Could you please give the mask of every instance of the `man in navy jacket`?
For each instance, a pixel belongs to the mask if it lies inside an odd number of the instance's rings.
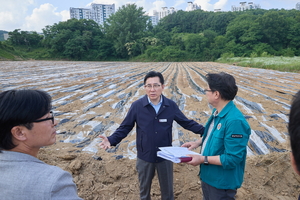
[[[204,131],[204,127],[193,120],[189,120],[179,109],[175,102],[167,98],[162,94],[164,87],[164,79],[161,73],[153,71],[151,71],[144,77],[144,84],[146,95],[132,104],[124,120],[115,132],[110,137],[100,136],[103,140],[100,144],[100,147],[106,149],[116,145],[124,139],[136,124],[136,137],[137,157],[136,168],[138,172],[140,187],[140,198],[143,200],[150,200],[150,193],[152,181],[156,169],[160,185],[162,200],[174,200],[173,187],[173,163],[162,158],[157,157],[157,151],[159,151],[159,147],[172,146],[172,125],[174,120],[184,128],[198,134],[202,135]]]

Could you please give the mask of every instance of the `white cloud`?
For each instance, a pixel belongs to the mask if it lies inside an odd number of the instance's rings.
[[[201,9],[207,11],[212,11],[213,9],[213,5],[209,3],[211,1],[209,0],[195,0],[194,3],[195,4],[199,5],[200,7],[201,5]]]
[[[127,5],[125,4],[130,3],[126,0],[93,0],[92,3],[103,4],[115,4],[115,10],[117,11],[119,8],[120,7],[123,5]],[[87,5],[88,6],[92,5],[91,4],[91,3]]]
[[[214,4],[214,9],[219,9],[224,10],[225,6],[228,4],[228,0],[220,0]]]
[[[146,9],[144,6],[146,13],[147,14],[151,16],[153,15],[153,11],[155,10],[157,11],[161,11],[162,9],[162,7],[168,7],[166,2],[161,0],[157,0],[153,2],[146,7]]]
[[[58,23],[60,21],[64,21],[62,20],[67,19],[67,15],[66,12],[68,11],[56,12],[57,7],[56,9],[52,4],[47,3],[45,4],[41,4],[39,8],[35,8],[30,16],[27,16],[23,25],[21,29],[24,30],[41,32],[43,27],[44,28],[48,25],[52,26],[54,23]]]
[[[178,0],[174,2],[176,3],[172,6],[176,8],[178,7],[182,7],[183,4],[184,7],[188,7],[186,6],[188,5],[186,0]]]
[[[23,21],[26,15],[29,6],[33,5],[33,0],[13,0],[15,1],[0,0],[0,27],[5,27],[6,32],[7,31],[12,31],[16,29],[20,29],[24,21]]]
[[[154,7],[156,10],[160,10],[162,7],[166,7],[166,2],[164,1],[158,0],[152,3]]]
[[[258,4],[262,7],[260,8],[267,9],[283,9],[281,8],[288,9],[295,9],[297,3],[300,2],[299,0],[278,0],[276,1],[255,1],[252,3],[257,4]]]
[[[68,21],[66,20],[70,19],[70,11],[68,10],[63,10],[65,11],[61,11],[60,13],[62,17],[62,21]]]
[[[68,9],[60,12],[56,12],[56,8],[51,4],[48,3],[40,5],[39,7],[34,9],[29,13],[28,13],[33,6],[35,6],[35,0],[16,0],[10,1],[0,0],[0,27],[5,27],[4,30],[8,31],[12,31],[16,29],[20,29],[23,31],[33,31],[42,32],[42,28],[48,25],[52,25],[60,21],[64,21],[70,18]]]
[[[150,0],[136,0],[138,1],[130,0],[93,0],[92,4],[93,3],[106,4],[115,4],[115,7],[116,11],[124,5],[129,4],[136,4],[138,8],[139,7],[143,7],[143,11],[145,11],[145,13],[151,15],[153,14],[153,10],[157,10],[158,11],[162,10],[162,7],[167,7],[166,2],[162,0],[158,0],[150,2],[148,1]],[[178,0],[178,2],[185,1],[183,0]],[[87,5],[88,7],[89,5],[90,7],[91,3]]]
[[[200,5],[202,10],[209,11],[213,11],[215,9],[221,9],[223,10],[228,3],[228,0],[220,0],[213,4],[209,2],[212,0],[195,0],[194,3],[197,3],[195,4]]]
[[[138,8],[141,7],[143,8],[143,11],[147,13],[147,11],[148,13],[150,9],[153,8],[153,4],[148,2],[145,1],[147,0],[140,0],[136,1],[125,1],[127,2],[123,1],[122,3],[121,2],[120,0],[119,3],[120,3],[123,5],[120,6],[124,5],[129,4],[135,4]]]

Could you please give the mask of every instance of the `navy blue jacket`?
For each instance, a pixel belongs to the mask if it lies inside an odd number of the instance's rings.
[[[159,147],[172,146],[172,125],[174,120],[180,125],[184,128],[198,134],[202,135],[204,131],[204,127],[193,120],[189,120],[180,110],[174,101],[171,100],[162,95],[163,100],[160,108],[157,114],[154,109],[149,103],[147,95],[138,100],[133,102],[125,118],[121,124],[117,129],[112,135],[107,138],[112,146],[116,145],[124,139],[133,128],[136,122],[136,137],[137,157],[145,161],[153,163],[165,160],[157,156],[157,152]]]

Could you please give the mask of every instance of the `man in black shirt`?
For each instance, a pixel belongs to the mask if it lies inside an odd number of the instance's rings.
[[[292,151],[291,154],[291,162],[295,172],[300,175],[300,91],[298,91],[293,101],[291,106],[290,113],[288,129],[290,136],[290,142]],[[298,200],[300,200],[300,196],[299,195]]]

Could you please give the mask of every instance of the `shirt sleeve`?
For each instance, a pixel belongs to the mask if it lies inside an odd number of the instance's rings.
[[[112,135],[108,137],[108,139],[111,145],[114,146],[121,142],[121,140],[125,138],[133,128],[135,124],[136,120],[136,114],[135,107],[135,103],[133,103],[130,108],[126,116],[121,124]]]
[[[236,167],[238,165],[245,160],[246,152],[247,154],[246,149],[251,131],[249,125],[248,127],[247,123],[241,120],[234,120],[230,122],[229,122],[226,127],[226,131],[224,139],[224,146],[225,150],[224,153],[220,157],[221,162],[224,169],[232,169]]]

